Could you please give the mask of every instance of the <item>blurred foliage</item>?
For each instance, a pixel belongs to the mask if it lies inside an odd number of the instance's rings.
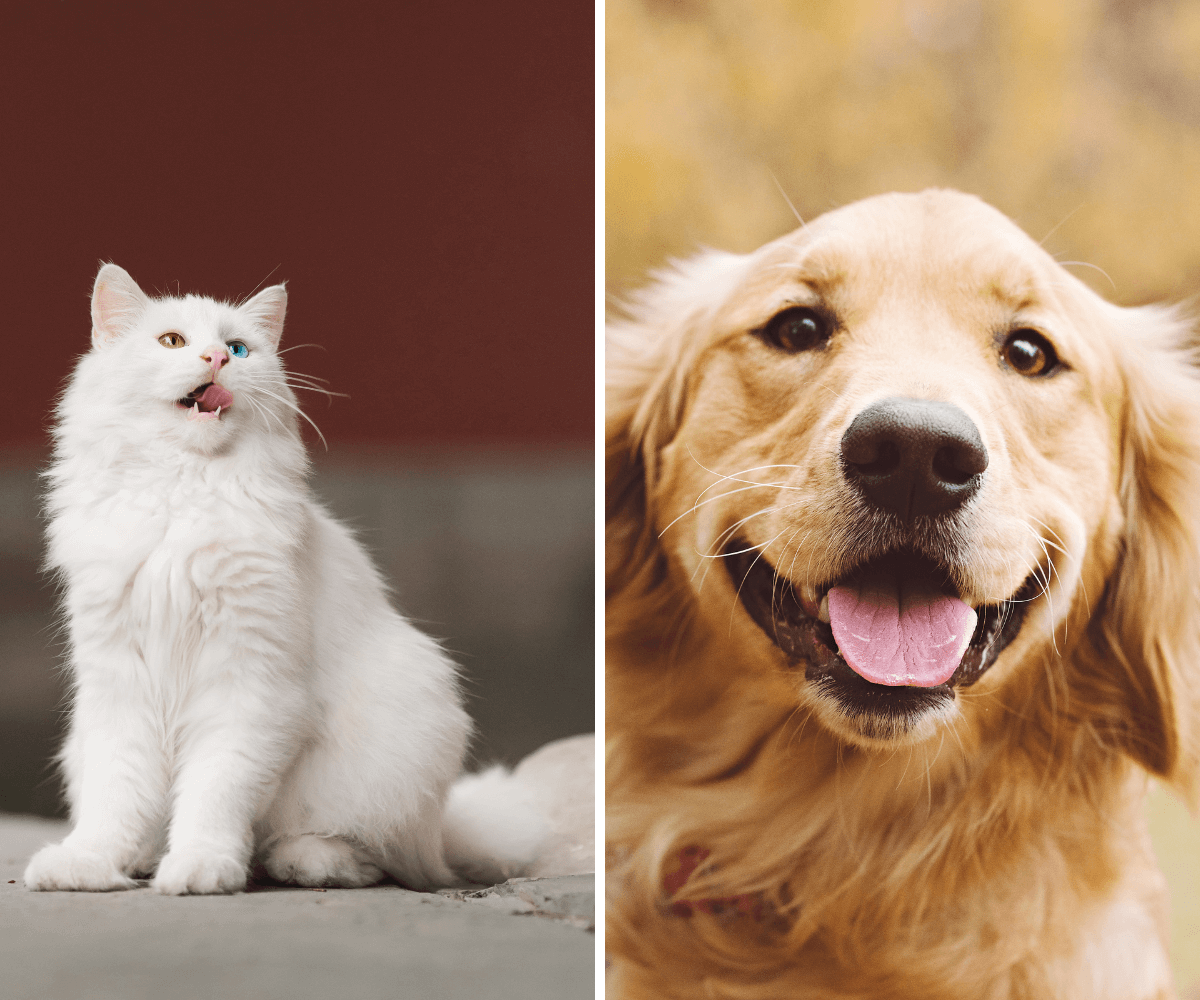
[[[745,252],[797,225],[781,189],[805,219],[877,192],[946,186],[976,193],[1009,215],[1062,261],[1087,261],[1109,275],[1080,265],[1072,269],[1101,293],[1123,304],[1188,297],[1200,290],[1200,3],[1163,0],[903,0],[607,0],[606,235],[608,289],[615,293],[640,283],[647,269],[704,245]]]

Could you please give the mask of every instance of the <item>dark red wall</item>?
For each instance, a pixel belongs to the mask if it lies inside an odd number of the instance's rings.
[[[318,342],[288,355],[295,369],[324,377],[351,399],[307,404],[331,442],[494,445],[591,444],[593,423],[594,7],[554,0],[467,3],[199,5],[189,14],[174,4],[10,4],[0,18],[0,326],[7,359],[0,446],[42,443],[53,396],[89,337],[88,294],[99,260],[119,262],[147,290],[194,291],[229,299],[286,278],[291,302],[284,345]]]

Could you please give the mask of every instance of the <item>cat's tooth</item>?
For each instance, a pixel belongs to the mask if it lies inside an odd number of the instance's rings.
[[[217,419],[219,419],[221,412],[222,407],[218,406],[215,412],[215,415]]]
[[[817,617],[822,623],[830,624],[829,600],[827,592],[822,598],[820,603]]]

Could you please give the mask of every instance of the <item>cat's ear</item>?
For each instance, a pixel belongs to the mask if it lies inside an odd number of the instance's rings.
[[[92,342],[96,348],[104,348],[112,345],[132,325],[145,309],[149,299],[132,278],[124,269],[111,263],[102,266],[96,277],[91,298]]]
[[[277,346],[282,335],[287,303],[286,287],[282,283],[263,290],[241,305],[239,311],[250,316],[253,320],[268,336],[273,349]]]

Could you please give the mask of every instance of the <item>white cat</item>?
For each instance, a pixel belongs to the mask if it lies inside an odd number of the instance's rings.
[[[443,858],[441,822],[446,790],[459,772],[469,730],[452,665],[437,645],[390,608],[381,579],[357,541],[313,500],[306,483],[308,465],[288,376],[277,355],[287,305],[284,285],[268,288],[237,307],[198,296],[149,298],[124,270],[110,263],[99,270],[92,296],[92,349],[82,357],[59,407],[49,497],[49,562],[65,583],[74,707],[62,756],[74,829],[61,843],[45,847],[29,862],[24,882],[36,890],[111,890],[133,886],[132,876],[154,873],[153,887],[165,894],[232,892],[243,889],[254,858],[277,880],[305,885],[363,886],[389,875],[417,889],[455,881]]]

